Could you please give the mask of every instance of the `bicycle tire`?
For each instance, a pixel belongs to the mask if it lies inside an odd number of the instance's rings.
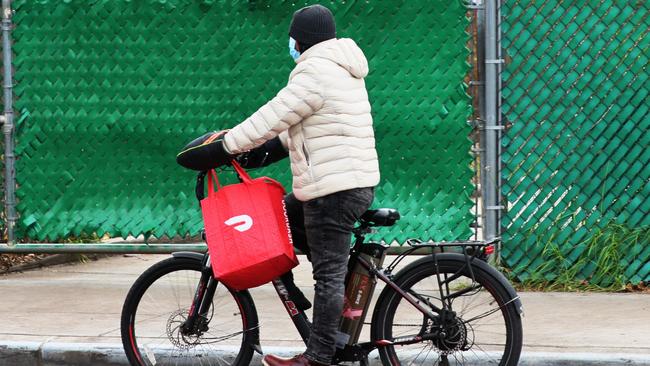
[[[191,342],[186,341],[186,337],[174,332],[174,328],[169,324],[178,324],[189,309],[196,286],[198,286],[202,265],[201,260],[184,257],[172,257],[157,263],[144,272],[133,284],[124,302],[121,317],[121,336],[124,349],[130,364],[134,366],[195,365],[229,364],[239,366],[248,365],[252,358],[255,344],[259,338],[258,319],[254,303],[248,291],[234,291],[219,283],[212,304],[212,311],[208,326],[218,327],[218,322],[214,322],[215,317],[227,316],[228,311],[232,310],[233,330],[238,328],[236,317],[241,318],[241,343],[207,349],[198,336]],[[142,298],[148,301],[155,295],[164,300],[153,316],[145,312]],[[182,274],[192,279],[186,279],[187,289],[181,297],[180,292],[167,291],[168,287],[177,291],[176,284],[180,286],[181,282],[172,280]],[[165,325],[166,336],[144,336],[144,332],[157,335],[161,328],[157,323],[152,325],[151,320],[156,318],[167,319]],[[173,311],[163,309],[169,303],[166,294],[170,300],[175,295],[178,301],[178,308]],[[167,341],[172,345],[159,345],[152,347],[145,343],[139,344],[152,339],[162,342]],[[142,318],[139,324],[138,311],[142,310]],[[225,341],[230,339],[228,334],[222,337]],[[214,306],[218,303],[219,311],[214,311]],[[207,337],[203,339],[220,339]]]
[[[450,365],[487,365],[512,366],[517,365],[521,351],[523,333],[518,299],[514,290],[500,273],[486,263],[476,259],[471,260],[471,272],[464,255],[455,253],[443,253],[418,259],[396,274],[394,281],[402,290],[417,294],[422,305],[431,304],[442,307],[436,272],[440,273],[443,278],[453,279],[447,290],[459,294],[452,302],[452,310],[455,311],[453,325],[446,329],[446,333],[450,337],[443,339],[422,340],[418,345],[400,346],[386,345],[378,348],[383,365],[417,364]],[[425,334],[442,322],[441,317],[436,320],[428,319],[393,289],[387,286],[380,295],[374,310],[371,328],[371,336],[374,341],[385,340],[402,335],[393,329],[401,330],[407,328],[406,334]],[[484,346],[476,342],[490,340]],[[427,285],[423,281],[431,279]],[[483,302],[488,305],[482,309]],[[457,280],[450,276],[459,276]],[[466,296],[462,291],[469,291]],[[407,363],[406,358],[413,358]]]

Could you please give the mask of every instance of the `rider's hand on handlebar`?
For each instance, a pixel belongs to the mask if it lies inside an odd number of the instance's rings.
[[[276,138],[267,141],[262,145],[249,151],[243,153],[236,157],[237,162],[244,168],[256,168],[268,166],[270,164],[283,159],[289,156],[288,151],[283,146],[279,137],[274,137]]]
[[[229,164],[236,155],[232,155],[227,152],[224,146],[223,136],[226,134],[227,130],[222,131],[212,132],[203,135],[187,144],[177,156],[177,163],[186,168],[201,171],[212,169],[224,165]]]

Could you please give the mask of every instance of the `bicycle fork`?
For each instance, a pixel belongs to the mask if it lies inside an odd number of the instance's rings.
[[[181,327],[181,333],[185,335],[195,334],[200,335],[207,330],[208,314],[218,283],[214,278],[211,267],[209,255],[205,255],[202,261],[202,266],[201,277],[190,308],[185,321]]]
[[[218,287],[219,281],[214,278],[213,272],[211,266],[210,257],[208,253],[203,255],[202,264],[201,276],[195,292],[194,297],[185,321],[181,326],[181,334],[186,335],[193,335],[200,336],[205,332],[209,330],[208,324],[211,319],[210,313],[213,303],[213,299]],[[263,354],[260,344],[259,334],[254,331],[249,339],[249,344],[256,353]],[[247,325],[245,321],[243,332],[247,332],[260,327],[257,323]],[[212,308],[213,312],[219,310]],[[238,303],[242,312],[241,304]]]

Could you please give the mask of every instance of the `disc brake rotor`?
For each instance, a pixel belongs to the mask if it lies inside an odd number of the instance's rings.
[[[168,320],[166,329],[168,338],[173,345],[182,349],[189,349],[195,347],[200,341],[200,335],[196,334],[184,334],[181,330],[183,325],[187,319],[187,310],[179,309],[171,314]]]

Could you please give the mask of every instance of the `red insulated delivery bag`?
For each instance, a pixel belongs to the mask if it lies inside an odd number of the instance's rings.
[[[202,211],[208,248],[215,277],[223,283],[234,289],[240,290],[258,286],[271,281],[297,265],[298,261],[294,251],[284,201],[285,190],[279,182],[266,177],[252,179],[237,162],[232,161],[234,168],[242,179],[242,183],[224,186],[220,186],[215,171],[210,171],[208,175],[208,196],[201,201]],[[214,191],[214,182],[218,190]]]

